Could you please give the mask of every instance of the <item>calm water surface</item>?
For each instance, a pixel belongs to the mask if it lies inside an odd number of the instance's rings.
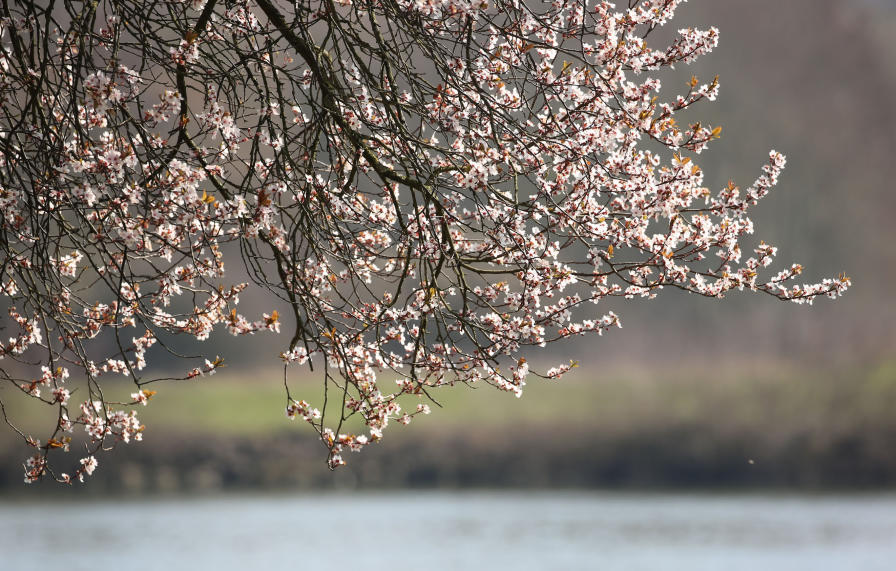
[[[551,570],[556,569],[773,571],[896,570],[896,495],[828,496],[738,496],[521,492],[509,493],[404,493],[250,496],[130,501],[70,502],[61,504],[10,502],[0,503],[0,569],[7,571],[40,569],[217,570],[264,570],[285,566],[296,569],[415,569],[440,570],[466,569]]]

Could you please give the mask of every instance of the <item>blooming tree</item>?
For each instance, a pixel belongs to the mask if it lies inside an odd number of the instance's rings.
[[[667,286],[714,298],[743,288],[798,302],[839,295],[850,285],[846,276],[798,286],[799,264],[768,274],[777,249],[762,242],[743,253],[741,240],[754,230],[748,212],[774,186],[786,160],[774,150],[751,187],[706,188],[703,170],[692,159],[720,134],[721,127],[678,121],[686,108],[718,94],[718,79],[703,83],[695,77],[670,94],[662,90],[656,71],[690,62],[717,46],[718,30],[681,29],[660,47],[653,40],[683,0],[525,2],[520,0],[100,0],[91,2],[11,0],[0,7],[0,202],[2,213],[0,292],[8,318],[0,357],[11,363],[0,372],[5,383],[59,413],[42,440],[18,428],[0,399],[4,418],[34,450],[26,465],[26,480],[80,481],[97,467],[96,454],[119,443],[142,439],[136,412],[153,394],[147,361],[154,355],[179,355],[177,339],[281,331],[284,370],[305,365],[321,375],[326,400],[312,405],[286,389],[286,415],[307,421],[320,436],[332,467],[343,463],[343,453],[379,440],[390,423],[407,424],[428,405],[405,410],[406,395],[427,396],[444,385],[485,384],[520,395],[529,373],[557,379],[573,365],[565,364],[537,373],[526,362],[531,350],[576,335],[602,332],[621,323],[614,312],[591,314],[587,308],[609,297],[652,298]],[[240,294],[272,298],[285,314],[243,315],[237,308]],[[104,396],[103,385],[115,374],[130,378],[134,393],[118,403]],[[210,356],[184,365],[183,380],[215,372],[223,360]],[[80,450],[75,460],[61,452]]]

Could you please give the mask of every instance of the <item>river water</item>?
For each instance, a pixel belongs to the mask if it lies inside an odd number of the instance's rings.
[[[7,571],[47,569],[88,570],[264,570],[278,568],[329,570],[351,569],[466,570],[684,570],[765,571],[896,570],[896,495],[855,495],[851,496],[623,494],[577,492],[367,493],[306,495],[226,496],[148,500],[83,501],[62,503],[10,501],[0,502],[0,569]]]

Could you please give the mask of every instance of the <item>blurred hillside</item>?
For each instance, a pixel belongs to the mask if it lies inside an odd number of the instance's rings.
[[[893,486],[896,482],[896,197],[893,187],[896,143],[896,0],[692,0],[683,6],[672,27],[717,25],[722,43],[714,53],[663,82],[670,95],[693,73],[707,80],[718,73],[722,88],[719,100],[696,108],[692,119],[724,125],[723,137],[698,159],[715,189],[733,179],[744,188],[753,182],[772,148],[787,154],[788,165],[778,187],[755,209],[756,237],[778,246],[780,264],[803,263],[807,282],[844,272],[853,278],[853,288],[839,301],[820,300],[812,307],[781,303],[767,296],[739,294],[720,302],[669,291],[653,302],[614,302],[596,308],[620,313],[625,327],[606,336],[581,338],[537,359],[548,366],[572,357],[582,364],[573,377],[558,384],[534,381],[521,401],[484,387],[475,391],[449,390],[437,396],[446,406],[409,427],[392,430],[383,443],[351,458],[349,467],[334,478],[323,468],[323,453],[305,426],[290,425],[283,416],[282,377],[269,367],[281,347],[268,336],[236,340],[227,337],[216,349],[231,364],[225,375],[189,384],[156,387],[160,392],[141,416],[148,425],[147,442],[115,451],[97,474],[96,489],[153,490],[231,486],[437,485],[690,486]],[[20,462],[27,452],[0,432],[0,487],[19,487]],[[313,397],[318,386],[310,379],[298,386]]]

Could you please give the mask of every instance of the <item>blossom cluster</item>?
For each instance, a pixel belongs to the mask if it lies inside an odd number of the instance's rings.
[[[773,273],[777,248],[763,242],[750,246],[751,210],[777,183],[786,159],[774,150],[752,186],[710,189],[695,158],[721,134],[721,126],[680,122],[683,111],[719,95],[719,78],[664,86],[654,71],[679,68],[714,49],[720,31],[680,28],[663,47],[653,47],[654,30],[669,24],[682,0],[520,2],[516,0],[356,0],[290,7],[272,0],[169,0],[149,5],[110,3],[104,18],[72,17],[68,31],[19,0],[0,24],[0,216],[6,247],[0,289],[13,332],[0,354],[41,370],[6,377],[23,395],[55,408],[58,418],[48,441],[22,434],[37,451],[24,464],[28,482],[50,475],[63,483],[82,479],[98,466],[94,453],[143,437],[134,409],[149,403],[152,361],[162,351],[179,352],[162,338],[207,340],[219,332],[240,335],[289,331],[275,353],[286,367],[312,366],[340,406],[287,398],[286,415],[309,423],[321,438],[331,468],[345,463],[344,456],[381,439],[386,428],[428,413],[434,391],[450,386],[487,384],[520,397],[530,376],[559,379],[574,363],[539,369],[533,356],[548,344],[621,326],[619,315],[593,308],[607,298],[653,298],[669,287],[715,298],[743,289],[805,304],[820,296],[837,297],[850,285],[846,276],[795,286],[799,264]],[[129,402],[111,402],[100,387],[109,374],[126,375],[135,385]],[[49,458],[70,448],[76,426],[87,452],[67,474]],[[213,373],[224,362],[218,358],[185,365],[181,381]],[[239,298],[251,294],[277,307],[255,316],[238,312]],[[43,71],[13,60],[25,45],[42,50]],[[85,396],[69,417],[75,383]],[[356,434],[342,429],[350,418],[361,422]],[[318,21],[329,31],[317,38]]]

